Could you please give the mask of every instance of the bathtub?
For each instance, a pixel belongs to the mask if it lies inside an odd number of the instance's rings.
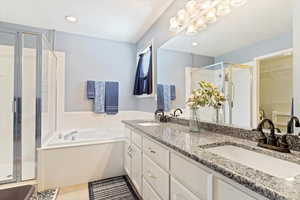
[[[39,191],[52,188],[70,186],[72,185],[88,183],[90,181],[117,176],[124,175],[125,173],[123,169],[124,145],[124,130],[108,129],[71,129],[73,130],[59,131],[38,149],[38,178],[39,182],[38,187]]]
[[[58,132],[46,142],[43,146],[44,149],[53,147],[56,148],[70,147],[71,146],[86,145],[98,143],[103,143],[111,141],[115,141],[124,140],[124,134],[123,130],[105,129],[71,129],[73,130],[62,131]]]

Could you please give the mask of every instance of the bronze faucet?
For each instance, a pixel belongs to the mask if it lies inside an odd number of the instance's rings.
[[[281,139],[277,136],[275,135],[275,131],[276,129],[273,122],[269,119],[263,119],[259,124],[256,130],[260,132],[261,134],[258,140],[258,146],[269,149],[285,153],[290,153],[289,144],[288,146],[287,140],[287,136],[285,135],[282,136]],[[264,125],[266,123],[268,123],[270,126],[270,133],[267,137],[266,135],[263,131]]]
[[[181,115],[182,113],[183,115],[183,113],[182,109],[178,108],[176,109],[175,109],[172,115],[172,116],[176,118],[177,117]],[[180,114],[175,114],[178,112],[180,112]]]
[[[294,120],[295,122],[295,127],[300,127],[300,123],[299,119],[295,116],[292,116],[288,123],[287,128],[287,133],[290,134],[294,132],[293,128],[294,130]]]
[[[165,123],[170,121],[170,117],[167,115],[165,113],[163,109],[157,109],[155,112],[155,116],[157,116],[160,122],[161,122]]]

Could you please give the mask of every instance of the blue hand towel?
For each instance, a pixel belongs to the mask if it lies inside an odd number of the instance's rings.
[[[164,110],[164,100],[163,85],[161,84],[157,84],[157,109],[161,109]]]
[[[87,98],[90,99],[94,99],[95,97],[95,81],[88,80],[87,83]]]
[[[171,94],[170,85],[163,85],[164,101],[164,111],[170,111],[171,109]]]
[[[171,95],[171,99],[172,101],[176,99],[176,86],[175,85],[171,85],[170,87]]]
[[[105,88],[105,82],[103,81],[96,81],[95,84],[95,90],[94,107],[94,112],[97,113],[105,113],[105,93],[106,95]]]
[[[119,107],[119,101],[118,103],[119,97],[119,83],[117,82],[105,82],[105,112],[108,114],[114,114],[118,113]]]

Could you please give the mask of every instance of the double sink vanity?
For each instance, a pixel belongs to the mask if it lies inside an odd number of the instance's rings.
[[[182,125],[175,123],[162,123],[155,121],[124,121],[126,136],[124,168],[139,194],[146,200],[263,200],[267,199],[278,200],[296,200],[300,199],[300,152],[291,150],[291,153],[283,153],[263,148],[257,146],[257,137],[259,133],[247,131],[230,127],[230,131],[226,130],[222,131],[219,125],[209,125],[217,127],[211,130],[202,130],[198,133],[191,133],[187,126]],[[229,132],[232,134],[225,134]]]

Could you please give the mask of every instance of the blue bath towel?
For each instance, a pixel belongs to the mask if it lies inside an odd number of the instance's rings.
[[[164,101],[164,111],[170,111],[171,109],[171,94],[170,85],[163,85]]]
[[[86,89],[87,93],[87,98],[90,99],[94,99],[95,97],[95,81],[88,80],[87,83],[87,91]]]
[[[163,109],[165,111],[170,111],[171,107],[171,89],[170,85],[162,84],[157,84],[157,109]]]
[[[171,99],[172,101],[176,99],[176,86],[175,85],[171,85],[170,87],[171,95]]]
[[[95,84],[95,90],[94,107],[94,112],[97,113],[105,113],[105,82],[103,81],[96,81]]]
[[[164,110],[164,100],[163,85],[161,84],[157,84],[157,109],[161,109]]]
[[[108,114],[114,114],[118,113],[119,107],[119,83],[117,82],[105,82],[105,112]]]

